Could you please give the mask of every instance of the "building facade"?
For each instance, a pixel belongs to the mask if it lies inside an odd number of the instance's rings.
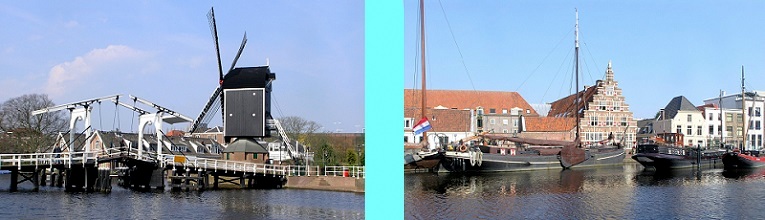
[[[670,134],[668,133],[682,134],[684,141],[683,146],[707,146],[708,130],[708,124],[704,116],[688,99],[683,96],[676,96],[666,106],[657,113],[656,119],[653,123],[653,129],[656,134]]]
[[[745,92],[744,100],[741,94],[724,95],[724,91],[720,97],[703,100],[708,104],[717,104],[722,108],[725,115],[722,127],[725,127],[724,135],[726,138],[725,143],[740,148],[747,150],[763,150],[763,138],[765,135],[764,121],[762,112],[765,107],[765,92],[761,91]],[[746,133],[746,143],[742,144],[743,141],[744,129]],[[746,121],[743,120],[746,115]]]
[[[582,145],[591,146],[596,145],[613,135],[614,141],[621,144],[627,150],[632,149],[636,144],[637,123],[622,93],[622,89],[618,87],[618,83],[614,78],[614,73],[612,69],[611,62],[609,61],[606,72],[606,76],[605,80],[598,80],[594,86],[587,87],[584,91],[582,91],[551,103],[551,107],[548,117],[581,117],[580,128]],[[577,105],[577,97],[581,97],[582,102]]]
[[[431,149],[451,143],[456,143],[460,140],[472,136],[477,132],[492,131],[496,133],[504,133],[510,135],[514,132],[519,131],[519,117],[536,117],[540,115],[516,92],[485,91],[451,90],[427,90],[426,115],[433,129],[428,132],[428,142]],[[404,122],[404,138],[405,144],[419,143],[423,139],[422,135],[414,135],[412,128],[422,118],[421,111],[421,90],[405,89],[404,94],[405,109]]]

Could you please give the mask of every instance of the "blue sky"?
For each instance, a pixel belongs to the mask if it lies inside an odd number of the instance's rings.
[[[740,92],[741,65],[745,66],[747,90],[765,90],[765,8],[765,2],[757,1],[720,2],[716,1],[627,1],[618,3],[606,1],[552,1],[541,3],[534,1],[480,1],[438,1],[426,1],[426,19],[428,88],[445,89],[517,91],[530,103],[548,103],[570,94],[573,68],[574,8],[579,9],[581,46],[580,55],[580,85],[593,85],[595,80],[603,78],[608,61],[612,60],[615,77],[636,118],[650,118],[675,96],[684,95],[696,105],[702,105],[704,99],[717,97],[721,88],[729,94]],[[415,74],[419,74],[417,52],[417,18],[418,2],[405,0],[405,61],[405,88],[415,88]],[[464,65],[452,36],[452,32],[464,58]],[[447,25],[447,18],[452,30]]]
[[[90,1],[86,2],[21,1],[0,3],[0,20],[4,24],[0,42],[0,101],[29,93],[46,93],[58,104],[116,94],[132,94],[172,109],[193,118],[197,116],[217,85],[218,75],[214,45],[206,15],[212,5],[215,9],[224,71],[229,68],[246,30],[248,37],[248,43],[237,65],[241,67],[265,65],[268,59],[272,71],[277,74],[273,92],[275,117],[298,116],[321,123],[326,131],[360,132],[364,126],[364,14],[362,1],[225,1],[221,2],[195,1]],[[123,130],[130,130],[130,110],[119,109],[120,123],[114,123],[116,113],[112,104],[102,104],[102,113],[94,112],[94,126],[108,131],[118,125]],[[220,117],[215,117],[212,124],[220,124]],[[179,125],[174,128],[185,129],[187,125]]]

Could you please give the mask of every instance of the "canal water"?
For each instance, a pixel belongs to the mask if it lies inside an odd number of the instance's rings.
[[[600,219],[765,219],[764,201],[765,197],[765,170],[746,170],[731,172],[719,168],[683,169],[665,173],[660,173],[644,170],[640,164],[628,163],[622,166],[577,169],[481,174],[446,174],[418,173],[405,175],[405,218],[410,219]]]
[[[210,190],[202,192],[137,192],[114,186],[111,193],[68,193],[57,187],[40,187],[40,192],[30,192],[32,185],[27,182],[19,185],[20,192],[8,192],[10,175],[0,175],[0,219],[364,219],[364,194],[341,192],[291,189],[237,190]]]

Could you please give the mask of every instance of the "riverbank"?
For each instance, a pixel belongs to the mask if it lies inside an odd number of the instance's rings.
[[[303,189],[334,191],[350,192],[365,193],[365,178],[359,178],[336,176],[287,176],[287,182],[284,188]]]

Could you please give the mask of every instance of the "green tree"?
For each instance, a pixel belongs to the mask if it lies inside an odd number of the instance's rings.
[[[346,164],[351,166],[358,165],[358,153],[355,151],[351,149],[348,149],[346,152]]]
[[[323,143],[316,152],[314,158],[315,162],[316,161],[323,166],[334,166],[338,164],[335,153],[334,148],[330,145],[326,143]]]

